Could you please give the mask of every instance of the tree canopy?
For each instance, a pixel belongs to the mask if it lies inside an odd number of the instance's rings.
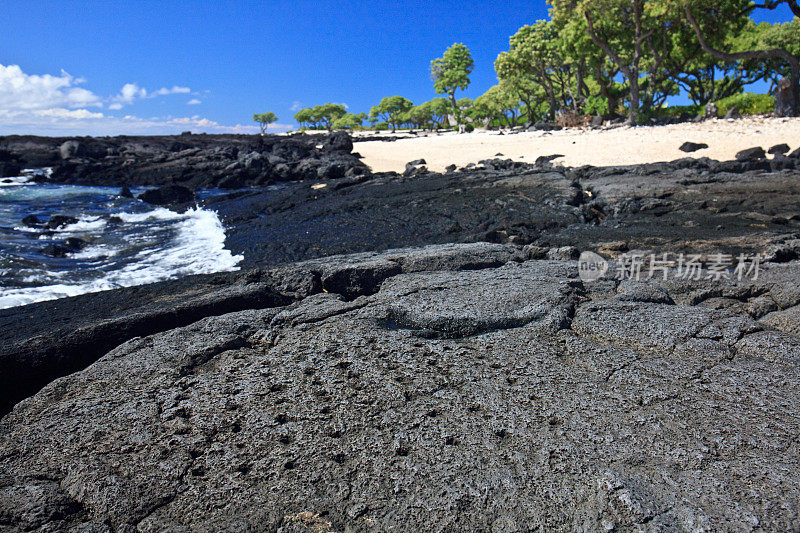
[[[564,125],[586,124],[586,115],[625,116],[632,126],[659,116],[691,116],[711,101],[731,101],[753,82],[766,81],[775,97],[775,113],[781,116],[797,115],[800,104],[800,18],[782,23],[753,23],[750,15],[756,10],[771,10],[784,5],[800,16],[800,0],[676,0],[548,0],[551,18],[525,25],[509,38],[509,49],[500,53],[494,64],[498,82],[476,99],[457,98],[457,92],[468,88],[475,63],[467,46],[457,42],[429,64],[435,93],[441,96],[417,105],[399,95],[384,98],[365,115],[348,114],[342,105],[328,104],[300,110],[295,116],[299,123],[316,128],[354,129],[363,127],[366,119],[377,128],[430,128],[448,126],[453,115],[460,126],[467,121],[507,127],[549,119]],[[667,108],[668,98],[684,93],[694,105],[678,109]]]
[[[398,125],[402,123],[403,114],[409,111],[413,106],[413,102],[401,96],[394,96],[383,98],[377,106],[373,106],[370,111],[370,116],[380,118],[392,127],[393,133]]]
[[[308,108],[301,109],[294,116],[295,120],[303,126],[307,125],[315,129],[324,128],[329,130],[333,130],[333,125],[336,120],[342,118],[347,112],[346,108],[343,104],[328,103]]]
[[[253,116],[253,120],[258,123],[259,123],[261,131],[261,135],[264,135],[269,124],[276,122],[279,118],[272,112],[265,112],[267,113],[255,114]]]
[[[474,61],[468,48],[460,43],[455,43],[445,51],[443,57],[435,59],[431,62],[431,77],[434,83],[434,89],[437,94],[447,95],[452,103],[456,117],[460,122],[460,113],[456,104],[455,93],[458,89],[465,90],[470,84],[470,75],[474,68]]]

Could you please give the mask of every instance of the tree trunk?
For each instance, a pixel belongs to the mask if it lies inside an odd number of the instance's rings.
[[[642,55],[642,42],[645,37],[643,34],[642,21],[641,21],[643,6],[641,0],[631,0],[633,11],[635,31],[634,38],[634,55],[632,68],[630,68],[630,97],[629,122],[629,126],[636,126],[640,103],[639,67]]]
[[[608,111],[609,115],[613,115],[615,113],[617,105],[617,99],[611,95],[610,84],[606,82],[602,75],[602,67],[599,61],[595,69],[595,77],[597,82],[600,87],[601,93],[606,100],[608,105]]]
[[[528,98],[527,100],[523,97],[521,97],[520,100],[525,106],[526,112],[527,114],[526,118],[527,128],[533,125],[531,104],[532,98]],[[522,117],[522,113],[520,111],[520,118]],[[515,122],[516,124],[516,119]]]
[[[453,108],[454,116],[458,125],[462,124],[461,123],[460,109],[458,107],[455,97],[455,89],[453,92],[449,94],[450,98]]]
[[[630,85],[629,125],[635,126],[638,112],[639,102],[639,91],[638,66],[641,55],[641,11],[636,9],[636,0],[631,0],[634,5],[636,29],[635,42],[636,49],[633,68],[629,65],[623,62],[619,55],[606,42],[599,38],[595,31],[593,21],[588,11],[584,14],[587,21],[587,30],[591,39],[618,66],[624,75],[628,78]]]
[[[798,116],[800,105],[800,60],[786,50],[778,48],[774,49],[743,52],[726,53],[715,49],[705,40],[700,27],[693,15],[687,2],[684,6],[687,20],[693,29],[702,49],[707,53],[724,61],[732,62],[753,59],[767,59],[778,58],[784,60],[789,66],[791,71],[790,90],[791,109],[784,116]]]
[[[577,112],[581,108],[585,99],[586,95],[588,91],[585,92],[586,85],[584,81],[585,76],[586,62],[585,58],[581,57],[577,66],[576,79],[577,92],[578,96],[578,101],[575,106]]]
[[[640,87],[639,83],[638,70],[632,70],[629,77],[630,87],[630,101],[628,122],[630,126],[637,126],[637,119],[640,103]]]

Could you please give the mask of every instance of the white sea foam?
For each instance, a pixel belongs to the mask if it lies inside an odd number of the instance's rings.
[[[123,213],[119,215],[124,222],[133,223],[150,220],[173,221],[177,226],[175,236],[162,248],[141,250],[134,261],[119,269],[105,273],[103,277],[73,284],[61,283],[38,287],[0,289],[0,309],[76,295],[156,282],[187,275],[239,270],[238,264],[244,259],[242,255],[234,255],[224,247],[225,235],[223,226],[215,212],[198,208],[179,214],[161,207],[147,213],[137,214]],[[111,254],[113,250],[101,250],[98,246],[89,248],[73,256],[80,258],[92,258]]]
[[[107,221],[100,217],[96,216],[91,216],[87,217],[81,216],[79,218],[79,222],[67,225],[57,230],[58,233],[72,233],[70,234],[96,232],[102,230],[107,225]]]
[[[0,187],[10,187],[23,185],[29,182],[31,178],[30,176],[19,176],[17,177],[4,178],[0,180]]]
[[[113,257],[119,254],[119,250],[114,249],[104,245],[97,245],[88,247],[78,252],[70,254],[70,258],[76,259],[87,260]]]
[[[124,222],[129,223],[137,223],[147,221],[162,221],[177,220],[185,218],[187,214],[197,210],[191,210],[183,214],[160,207],[144,213],[129,213],[123,212],[116,215]]]

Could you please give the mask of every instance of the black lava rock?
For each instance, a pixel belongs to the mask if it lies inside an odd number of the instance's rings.
[[[737,161],[742,162],[746,162],[759,161],[765,159],[766,153],[762,147],[754,147],[738,152],[735,157]]]
[[[161,187],[167,185],[181,185],[192,190],[221,187],[223,181],[228,187],[263,186],[279,181],[314,180],[320,179],[317,168],[328,163],[335,163],[334,167],[322,169],[322,174],[332,176],[367,172],[368,168],[352,154],[353,140],[344,132],[330,134],[306,134],[288,137],[281,135],[217,135],[86,137],[72,139],[26,136],[0,137],[0,174],[18,175],[19,168],[52,167],[52,175],[39,178],[54,183],[127,187]],[[303,167],[300,171],[294,170],[304,162]]]
[[[133,194],[127,186],[123,186],[119,192],[119,196],[123,198],[134,198]]]
[[[789,144],[783,143],[783,144],[779,144],[772,147],[766,152],[773,155],[786,155],[790,150]]]
[[[704,143],[696,143],[687,141],[681,145],[680,150],[684,152],[689,153],[708,148],[708,145]]]
[[[55,215],[49,219],[46,225],[47,229],[58,229],[65,226],[77,223],[78,219],[74,217],[70,216],[60,215]]]
[[[34,227],[39,225],[43,223],[41,221],[37,216],[33,215],[28,215],[22,219],[22,223],[26,226],[30,227]]]
[[[353,149],[353,143],[350,135],[345,132],[335,132],[330,134],[329,138],[323,146],[323,150],[327,151],[338,152],[351,153]]]
[[[22,167],[18,155],[8,150],[0,149],[0,178],[11,177],[15,177],[20,175]]]
[[[543,166],[548,164],[554,160],[565,156],[562,154],[552,154],[550,155],[537,157],[534,164],[538,166]]]
[[[73,251],[77,251],[81,250],[87,246],[87,242],[82,239],[74,237],[70,237],[65,240],[64,244]]]
[[[0,162],[0,177],[12,177],[19,176],[21,172],[21,166],[13,162]]]
[[[179,185],[169,185],[156,189],[147,191],[138,196],[139,199],[147,203],[155,205],[168,205],[188,203],[195,199],[194,193],[186,187]]]
[[[62,244],[53,243],[48,245],[40,251],[42,254],[50,257],[57,258],[62,258],[67,256],[67,254],[74,252],[74,250]]]

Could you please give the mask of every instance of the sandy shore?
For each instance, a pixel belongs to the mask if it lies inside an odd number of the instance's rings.
[[[414,138],[400,139],[394,142],[370,141],[358,142],[354,150],[364,156],[363,161],[375,171],[403,171],[407,162],[421,158],[426,160],[431,170],[442,171],[450,164],[461,166],[495,156],[499,153],[515,160],[530,162],[543,155],[562,154],[554,163],[570,166],[590,165],[607,166],[669,161],[688,156],[678,149],[686,141],[709,144],[709,148],[689,154],[694,157],[708,157],[719,160],[732,160],[738,151],[755,146],[769,147],[782,143],[788,143],[793,150],[800,147],[800,118],[767,118],[760,117],[737,120],[713,120],[697,124],[691,123],[666,126],[588,130],[576,129],[552,132],[526,132],[501,135],[497,132],[479,131],[468,134],[445,133],[420,135]]]

